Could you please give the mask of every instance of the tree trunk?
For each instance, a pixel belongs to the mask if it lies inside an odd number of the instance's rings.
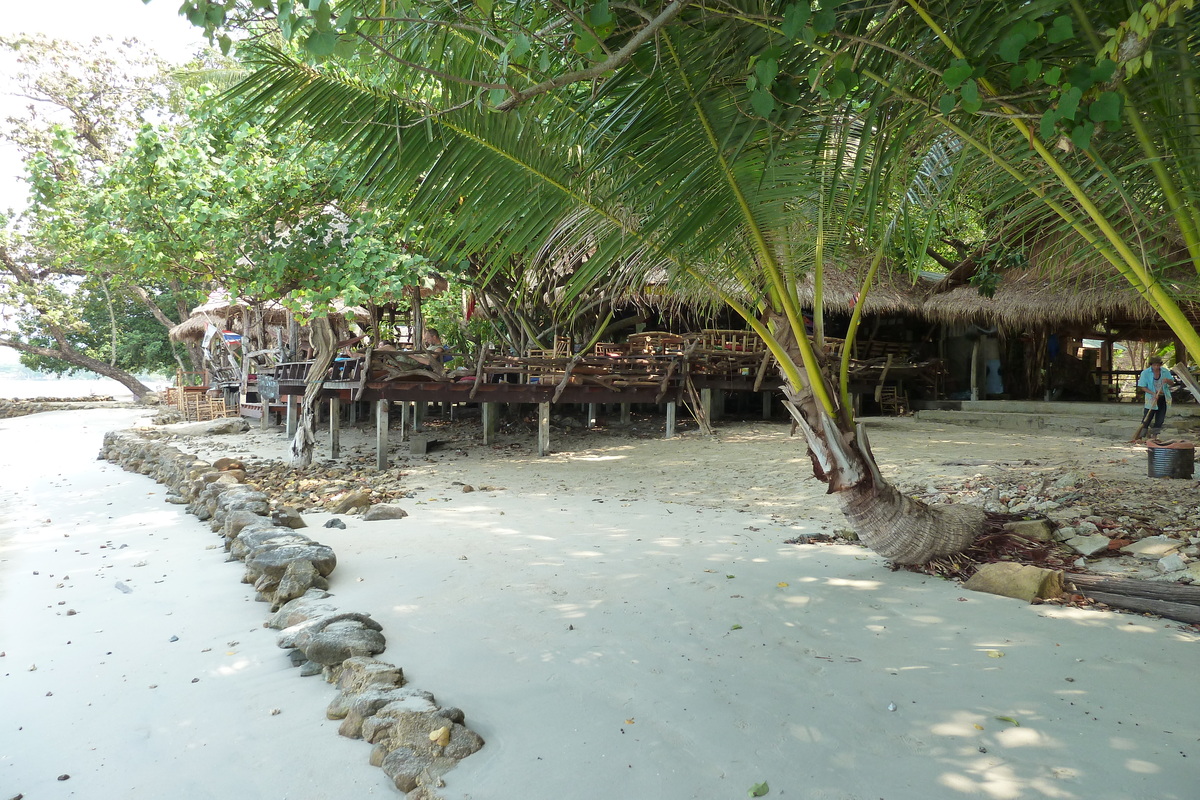
[[[290,446],[292,467],[306,467],[311,464],[315,441],[315,421],[324,379],[335,354],[335,340],[328,317],[318,317],[313,320],[310,326],[310,340],[316,351],[315,357],[308,374],[305,391],[302,400],[299,424]]]
[[[921,564],[938,557],[963,551],[980,532],[986,515],[981,507],[966,505],[947,505],[931,506],[902,494],[880,474],[862,426],[854,427],[848,413],[830,414],[816,401],[809,387],[795,387],[785,382],[783,389],[788,401],[786,405],[805,437],[815,476],[829,486],[828,491],[837,495],[851,528],[868,547],[885,558],[900,564]],[[802,363],[797,345],[782,330],[776,336],[797,365]],[[821,371],[829,396],[837,397],[824,366]]]
[[[91,357],[69,348],[49,348],[30,345],[13,339],[3,338],[0,342],[0,346],[6,346],[18,351],[60,360],[82,369],[86,369],[116,381],[127,388],[139,401],[152,391],[130,373],[117,367],[112,366],[105,362]]]

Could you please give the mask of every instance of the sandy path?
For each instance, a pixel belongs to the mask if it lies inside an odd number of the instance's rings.
[[[104,431],[130,424],[137,412],[98,410],[39,414],[0,422],[0,652],[0,798],[87,798],[97,800],[183,798],[310,798],[335,800],[396,795],[381,772],[366,765],[361,744],[341,739],[322,714],[330,687],[296,678],[262,622],[266,610],[239,581],[240,566],[226,563],[203,527],[178,506],[163,504],[161,486],[95,459]]]
[[[488,744],[446,777],[448,800],[744,798],[750,785],[766,780],[774,797],[916,800],[920,798],[1192,799],[1200,776],[1199,692],[1193,666],[1200,634],[1161,620],[1044,606],[964,592],[953,583],[890,569],[858,547],[785,545],[795,534],[841,524],[782,426],[746,424],[723,430],[724,443],[695,437],[669,442],[584,436],[559,439],[563,453],[536,460],[518,437],[493,450],[455,441],[427,460],[409,459],[396,467],[414,489],[407,520],[369,523],[348,517],[346,531],[322,528],[326,514],[306,514],[312,533],[339,553],[331,589],[340,608],[370,612],[384,625],[390,660],[443,704],[459,706]],[[258,626],[264,613],[211,550],[212,533],[161,502],[150,481],[92,462],[58,466],[71,488],[38,490],[77,504],[90,555],[64,553],[37,578],[30,558],[50,558],[57,540],[28,525],[41,511],[29,508],[0,568],[21,584],[0,593],[2,620],[26,614],[21,640],[45,654],[2,645],[0,704],[16,703],[26,731],[5,730],[0,789],[9,789],[9,775],[39,779],[37,796],[151,797],[128,792],[134,776],[174,790],[207,780],[222,790],[183,796],[322,797],[398,796],[366,762],[368,745],[340,739],[321,717],[332,691],[316,679],[299,679]],[[946,460],[1038,461],[1031,468],[1077,467],[1138,481],[1137,451],[1100,440],[1045,439],[916,426],[905,420],[879,426],[874,443],[887,470],[925,481],[975,474],[977,467],[941,466]],[[94,651],[118,649],[97,637],[85,659],[75,655],[86,632],[129,622],[132,656],[105,674]],[[284,445],[279,433],[181,443],[213,455],[269,454]],[[71,731],[40,709],[74,691]],[[95,490],[119,497],[120,524],[103,522]],[[179,632],[179,619],[200,607],[211,628]],[[308,788],[309,773],[336,774],[344,790]],[[87,564],[61,591],[43,576]],[[61,618],[52,604],[69,590],[80,615]],[[84,793],[79,777],[122,788],[122,794]],[[100,552],[148,567],[101,569]],[[369,430],[343,440],[369,453]],[[508,487],[464,494],[455,482]],[[110,538],[131,548],[113,553],[93,549]],[[49,683],[46,665],[62,670],[65,687]],[[136,590],[127,596],[112,589],[115,576]],[[111,603],[102,627],[92,604]],[[145,729],[162,750],[146,755]],[[77,644],[51,644],[46,631]],[[106,704],[99,718],[83,703]]]

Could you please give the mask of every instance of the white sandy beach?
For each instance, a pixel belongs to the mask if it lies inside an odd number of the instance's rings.
[[[1191,800],[1200,779],[1200,693],[1194,667],[1200,635],[1188,626],[1152,618],[1041,605],[967,592],[952,582],[888,568],[881,559],[853,545],[796,546],[783,541],[803,532],[842,527],[785,424],[741,423],[719,429],[720,442],[692,435],[671,442],[581,433],[557,440],[558,454],[538,460],[519,436],[491,449],[461,439],[423,459],[396,457],[413,492],[406,519],[373,523],[347,516],[345,531],[321,527],[329,514],[306,514],[307,533],[337,550],[339,564],[329,587],[339,608],[372,613],[390,642],[380,658],[402,666],[411,684],[460,709],[488,744],[446,776],[446,799],[738,798],[765,781],[772,797],[913,800],[920,798],[1143,798]],[[346,798],[400,796],[380,770],[367,766],[370,745],[340,738],[323,712],[334,691],[318,678],[300,678],[261,624],[266,614],[205,525],[162,502],[162,487],[94,459],[102,432],[133,419],[131,412],[78,411],[0,421],[0,504],[0,799],[178,797]],[[948,459],[1035,460],[1097,473],[1145,473],[1135,449],[1109,441],[997,434],[898,420],[879,424],[872,440],[886,472],[919,480],[975,474],[971,467],[941,465]],[[282,434],[256,432],[178,444],[207,458],[281,452]],[[1194,503],[1194,484],[1145,480],[1147,491],[1174,491]],[[369,454],[374,431],[343,432],[343,447]],[[460,484],[506,488],[464,493]]]

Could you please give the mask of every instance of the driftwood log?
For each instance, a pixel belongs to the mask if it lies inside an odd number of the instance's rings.
[[[1067,579],[1075,592],[1115,608],[1144,613],[1152,613],[1170,619],[1190,624],[1200,624],[1200,587],[1179,584],[1114,577],[1072,574]]]

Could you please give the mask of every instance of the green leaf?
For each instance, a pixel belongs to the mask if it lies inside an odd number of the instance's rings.
[[[751,105],[755,113],[762,117],[768,117],[774,109],[775,103],[773,96],[767,91],[759,89],[752,92],[750,97]]]
[[[1101,93],[1089,108],[1089,118],[1096,123],[1120,121],[1121,97],[1117,92],[1107,91]]]
[[[795,2],[788,5],[784,11],[781,27],[781,33],[790,39],[794,39],[800,31],[807,23],[811,15],[811,8],[807,2]]]
[[[307,7],[309,11],[315,11],[319,9],[323,4],[324,0],[309,0]]]
[[[939,100],[938,107],[940,111],[943,115],[949,115],[953,110],[957,104],[957,99],[955,95],[951,94],[943,94]]]
[[[1009,87],[1014,90],[1021,88],[1025,83],[1028,74],[1026,65],[1022,64],[1017,64],[1009,69]]]
[[[766,781],[752,785],[748,791],[748,796],[753,797],[761,797],[769,793],[769,788],[768,783]]]
[[[758,84],[758,79],[756,75],[751,75],[747,77],[746,84],[747,90],[753,91],[757,88]]]
[[[316,56],[327,56],[333,53],[338,41],[338,35],[332,31],[315,31],[304,41],[304,47],[307,51]]]
[[[1060,67],[1055,66],[1047,70],[1043,76],[1043,80],[1047,85],[1054,86],[1058,85],[1061,81],[1062,71]]]
[[[591,7],[589,14],[589,20],[592,26],[602,26],[612,22],[612,15],[609,8],[608,0],[601,0]]]
[[[998,52],[1001,58],[1011,63],[1017,63],[1020,59],[1020,52],[1029,41],[1022,33],[1013,33],[1003,39],[999,45]]]
[[[968,81],[962,86],[961,98],[963,110],[969,113],[976,113],[982,108],[983,102],[979,94],[978,86],[973,79]]]
[[[951,90],[957,89],[961,84],[971,76],[972,70],[971,66],[964,60],[960,59],[955,59],[945,71],[942,76],[943,83]]]
[[[519,59],[529,52],[531,48],[531,41],[526,34],[522,33],[512,39],[509,44],[510,54],[513,59]]]
[[[218,44],[223,56],[224,55],[228,55],[232,45],[232,40],[228,35],[222,34],[218,39]]]
[[[824,87],[830,99],[839,99],[846,94],[847,88],[845,82],[837,78],[834,78],[826,83]]]
[[[1077,87],[1069,87],[1062,95],[1058,104],[1058,110],[1062,118],[1067,119],[1074,119],[1078,110],[1080,101],[1082,96],[1082,91]]]
[[[490,16],[493,8],[493,0],[475,0],[475,4],[485,16]]]
[[[1056,128],[1057,123],[1061,117],[1060,112],[1056,109],[1051,109],[1042,116],[1039,128],[1042,139],[1049,141],[1055,137],[1057,133]]]
[[[1066,15],[1056,17],[1051,28],[1047,31],[1046,38],[1052,44],[1056,44],[1074,38],[1073,26],[1071,17]]]
[[[735,624],[731,626],[730,630],[740,630],[744,627],[743,626],[739,624]]]
[[[1089,149],[1095,129],[1095,124],[1089,120],[1084,120],[1075,127],[1071,132],[1071,139],[1075,146],[1081,150]]]
[[[1116,62],[1110,59],[1104,59],[1091,69],[1091,74],[1092,80],[1096,83],[1106,83],[1111,79],[1115,72],[1117,66]]]
[[[815,33],[822,36],[827,35],[835,29],[836,25],[836,13],[833,8],[823,7],[813,16],[813,28]]]
[[[755,73],[764,89],[769,88],[777,74],[779,70],[777,61],[773,59],[759,59],[755,66]]]
[[[598,39],[594,35],[589,32],[582,32],[577,37],[574,46],[575,51],[581,55],[585,55],[599,48],[600,44]]]

